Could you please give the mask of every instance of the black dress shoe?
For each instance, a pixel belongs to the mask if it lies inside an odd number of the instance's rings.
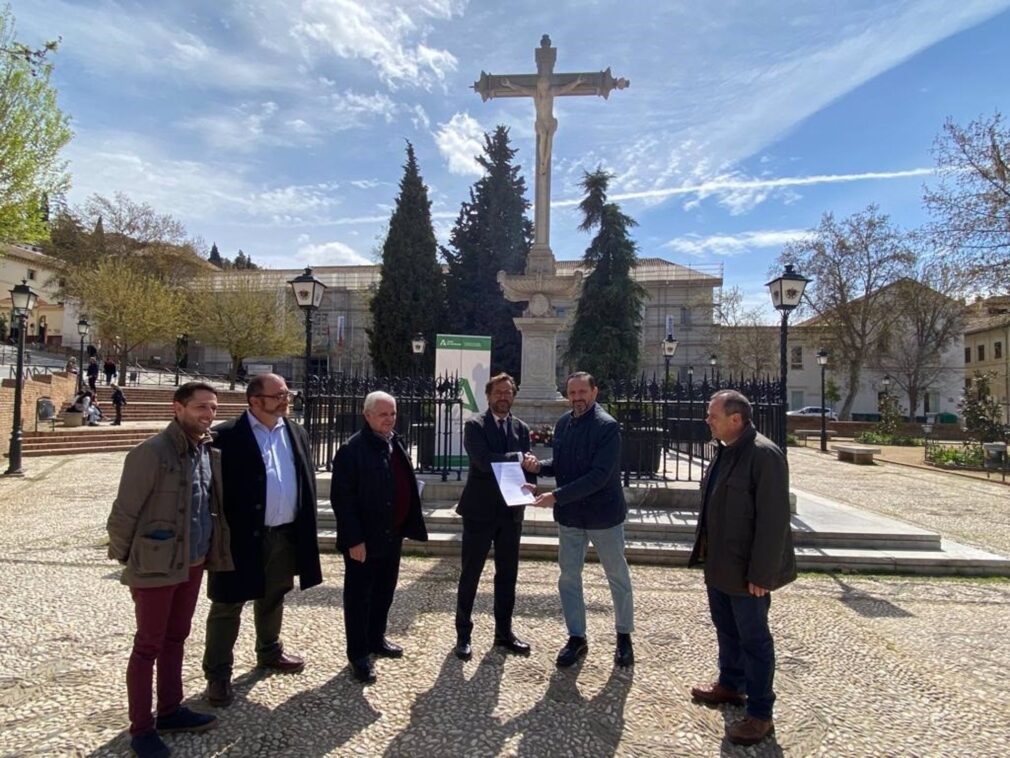
[[[355,680],[364,684],[370,684],[376,682],[376,677],[373,670],[371,662],[367,657],[356,661],[351,661],[352,674]]]
[[[403,655],[403,648],[391,642],[384,637],[378,644],[372,646],[371,652],[378,657],[391,658],[401,658]]]
[[[214,707],[228,707],[233,701],[234,694],[230,680],[227,679],[209,680],[206,692],[206,699],[209,704]]]
[[[528,656],[531,651],[530,645],[518,638],[514,634],[510,633],[506,635],[496,635],[494,639],[494,646],[502,648],[515,655]]]
[[[472,649],[470,639],[458,638],[453,651],[456,657],[463,661],[467,661],[471,659],[472,655]]]
[[[617,633],[617,643],[614,658],[615,664],[620,667],[626,667],[631,666],[634,662],[634,653],[630,634],[624,633]]]
[[[588,644],[585,637],[579,637],[571,636],[568,641],[565,647],[560,651],[556,661],[557,667],[569,667],[575,664],[578,660],[586,655],[588,651]]]

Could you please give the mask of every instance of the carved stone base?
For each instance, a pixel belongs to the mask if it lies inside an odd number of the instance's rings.
[[[558,392],[555,372],[557,363],[557,335],[565,326],[565,319],[553,317],[541,318],[520,317],[513,319],[522,336],[522,355],[521,359],[522,375],[521,397],[523,401],[554,401],[562,399],[562,395]]]
[[[512,408],[512,413],[517,417],[531,426],[531,428],[546,425],[553,427],[560,417],[571,408],[568,401],[563,399],[551,400],[531,400],[523,397],[524,392],[519,393]],[[549,448],[546,454],[538,457],[550,457]]]

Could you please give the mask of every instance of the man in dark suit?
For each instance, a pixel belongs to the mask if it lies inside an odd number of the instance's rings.
[[[338,449],[333,462],[331,502],[337,521],[337,546],[343,552],[345,568],[343,600],[347,653],[354,679],[367,685],[376,680],[369,654],[389,658],[402,658],[403,649],[385,638],[388,616],[398,579],[403,538],[427,541],[416,477],[401,439],[394,431],[397,413],[395,397],[377,390],[366,396],[363,406],[365,425]]]
[[[515,381],[507,373],[501,373],[488,380],[485,389],[488,407],[484,414],[467,420],[464,427],[464,446],[469,459],[468,479],[456,510],[463,519],[461,569],[457,597],[456,619],[457,643],[454,652],[462,661],[471,659],[472,611],[479,582],[488,553],[493,543],[495,564],[494,589],[495,645],[515,654],[528,655],[531,647],[513,634],[512,625],[524,507],[507,507],[498,487],[491,463],[511,461],[521,463],[530,446],[530,427],[510,413],[516,390]],[[535,476],[527,474],[528,481],[535,482]]]
[[[302,591],[322,582],[316,527],[316,485],[308,435],[302,426],[286,422],[290,394],[284,378],[270,373],[254,376],[246,388],[248,410],[240,416],[215,428],[215,447],[221,450],[225,515],[231,528],[231,550],[235,571],[210,573],[208,591],[212,604],[208,617],[203,671],[208,682],[207,699],[212,706],[226,707],[233,699],[231,680],[234,645],[239,632],[241,612],[246,601],[253,600],[258,666],[282,673],[299,673],[304,667],[303,659],[285,652],[280,641],[284,597],[293,587],[295,574],[299,577]]]

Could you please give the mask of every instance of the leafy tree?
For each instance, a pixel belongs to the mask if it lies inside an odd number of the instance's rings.
[[[991,384],[996,376],[995,372],[975,371],[970,384],[958,405],[964,420],[965,427],[972,438],[982,442],[1004,441],[1006,437],[1003,423],[1003,409],[1000,403],[991,393]]]
[[[1001,114],[997,112],[990,117],[976,119],[963,128],[949,119],[933,146],[939,180],[935,186],[925,188],[924,202],[934,216],[934,243],[939,250],[950,250],[959,260],[963,273],[971,276],[982,285],[1001,293],[1010,287],[1010,189],[1010,129],[1005,125]]]
[[[216,243],[213,243],[208,258],[208,262],[220,269],[224,269],[224,260],[220,254]]]
[[[513,160],[517,150],[510,147],[508,127],[498,126],[493,135],[485,134],[484,154],[476,158],[487,173],[471,187],[468,201],[463,203],[450,237],[449,249],[443,248],[442,254],[447,263],[446,289],[449,329],[455,333],[492,336],[491,373],[506,371],[520,380],[521,338],[512,320],[522,312],[522,306],[506,300],[496,279],[499,271],[515,274],[522,271],[532,239],[532,225],[525,215],[528,205],[525,182]]]
[[[12,241],[35,241],[48,237],[44,208],[49,196],[62,194],[69,185],[69,175],[58,154],[72,137],[68,119],[58,108],[55,88],[50,83],[52,66],[44,60],[45,53],[55,50],[55,43],[49,43],[40,51],[32,51],[15,40],[14,18],[9,5],[0,10],[0,98],[0,239]]]
[[[253,264],[251,257],[246,255],[240,248],[231,266],[236,270],[255,270],[259,268],[254,262]]]
[[[825,213],[818,227],[807,238],[787,245],[779,258],[779,265],[794,263],[798,271],[812,279],[805,292],[806,305],[817,315],[808,325],[819,327],[831,349],[833,362],[846,377],[846,392],[840,414],[841,419],[848,419],[859,388],[863,369],[874,352],[875,344],[892,315],[891,299],[885,288],[908,274],[915,258],[906,238],[874,204],[864,210],[838,222],[831,213]]]
[[[275,289],[264,289],[261,279],[255,276],[237,274],[225,278],[226,287],[218,290],[199,290],[194,298],[194,312],[199,315],[190,332],[205,344],[218,347],[228,352],[231,360],[229,379],[233,390],[239,367],[247,357],[297,354],[301,350],[303,335],[300,325],[300,315],[291,302],[280,303]]]
[[[579,228],[585,232],[597,228],[597,233],[584,255],[583,262],[592,271],[586,279],[577,306],[575,320],[569,340],[566,359],[575,369],[587,371],[602,378],[615,379],[632,378],[638,369],[640,348],[639,338],[645,290],[632,279],[631,271],[637,264],[636,245],[627,230],[635,224],[634,220],[622,213],[616,203],[606,203],[606,191],[612,175],[600,169],[592,173],[585,172],[581,185],[587,194],[579,206],[585,217]]]
[[[173,341],[179,332],[187,331],[191,311],[186,297],[155,276],[139,267],[132,261],[121,258],[110,258],[98,262],[95,266],[77,271],[73,278],[79,279],[83,311],[88,313],[93,323],[97,323],[102,337],[116,345],[121,366],[126,366],[129,352],[141,344],[157,341]]]
[[[409,373],[412,367],[411,338],[420,331],[432,345],[445,308],[442,274],[437,258],[437,244],[431,222],[430,204],[427,191],[419,172],[413,147],[408,141],[406,149],[407,159],[398,195],[382,250],[381,279],[370,304],[372,327],[368,330],[370,352],[374,370],[379,374],[392,375]],[[434,351],[429,349],[424,358],[426,372],[433,369]]]

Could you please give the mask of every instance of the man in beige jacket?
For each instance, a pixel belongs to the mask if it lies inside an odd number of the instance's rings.
[[[182,706],[182,665],[184,644],[189,633],[204,569],[227,572],[233,568],[229,550],[229,534],[222,507],[220,452],[211,448],[209,430],[217,411],[217,391],[207,383],[189,382],[178,388],[173,399],[174,421],[162,432],[132,449],[126,458],[117,497],[108,520],[109,556],[125,565],[121,581],[130,587],[138,626],[127,670],[131,747],[138,756],[166,756],[170,753],[158,732],[201,731],[216,726],[216,716],[197,713]],[[152,686],[155,663],[157,667],[157,717],[152,714]]]

